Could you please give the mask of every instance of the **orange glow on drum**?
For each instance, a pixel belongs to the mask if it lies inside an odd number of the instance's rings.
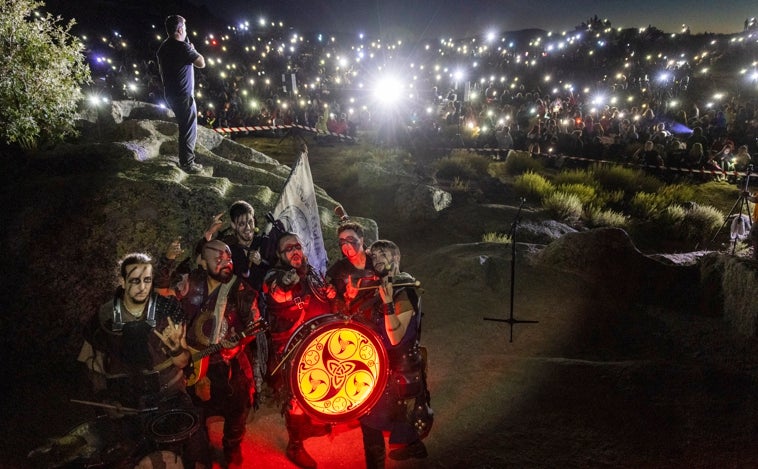
[[[299,346],[293,356],[289,377],[296,399],[307,413],[318,420],[334,423],[344,422],[358,418],[370,410],[384,391],[389,373],[387,355],[380,338],[374,331],[364,324],[352,321],[332,320],[315,328]]]

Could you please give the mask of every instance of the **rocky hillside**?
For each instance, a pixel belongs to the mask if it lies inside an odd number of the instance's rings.
[[[180,235],[189,251],[217,212],[225,212],[233,201],[243,199],[254,204],[263,230],[263,215],[273,207],[291,169],[275,160],[223,137],[208,129],[199,128],[198,159],[206,168],[202,174],[189,176],[176,167],[177,128],[167,110],[142,103],[114,102],[110,106],[89,111],[79,123],[82,131],[79,141],[57,147],[51,152],[24,158],[12,157],[2,158],[4,181],[3,204],[6,208],[3,226],[4,278],[13,279],[13,287],[2,292],[2,330],[8,331],[13,353],[30,358],[29,350],[55,350],[55,359],[69,359],[80,344],[79,329],[82,323],[113,292],[115,261],[128,251],[146,251],[159,257],[170,241]],[[339,203],[318,187],[317,196],[327,249],[332,259],[338,252],[333,234],[337,220],[332,210]],[[377,225],[365,220],[371,228]]]

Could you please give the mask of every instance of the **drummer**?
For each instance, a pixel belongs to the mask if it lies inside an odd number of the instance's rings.
[[[279,239],[277,247],[278,262],[264,277],[263,290],[266,295],[272,341],[277,360],[281,359],[288,340],[303,323],[312,318],[332,312],[332,303],[336,295],[334,287],[325,283],[318,272],[310,266],[303,249],[303,243],[295,233],[285,233]],[[303,441],[309,437],[327,435],[331,430],[329,425],[316,423],[306,414],[292,397],[292,391],[285,388],[284,380],[280,371],[274,378],[277,393],[283,401],[286,427],[289,439],[285,455],[300,468],[316,468],[316,463],[303,447]]]
[[[189,362],[190,356],[185,339],[186,329],[184,313],[177,299],[158,295],[153,290],[153,258],[146,253],[129,253],[118,262],[118,286],[112,299],[104,304],[84,329],[84,342],[77,360],[86,365],[96,395],[124,406],[141,409],[157,406],[170,409],[194,409],[186,391],[183,369]],[[181,449],[185,467],[210,467],[207,432],[203,427],[190,436]],[[140,424],[133,416],[119,420],[126,426],[140,428]]]

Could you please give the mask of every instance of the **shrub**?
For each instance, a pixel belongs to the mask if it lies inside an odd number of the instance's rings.
[[[507,168],[504,161],[494,161],[489,163],[488,170],[488,174],[492,177],[497,179],[501,182],[506,182],[508,177],[511,176],[507,172]]]
[[[724,224],[725,218],[724,214],[714,207],[706,205],[694,205],[691,209],[686,211],[685,217],[682,223],[682,229],[684,236],[688,239],[699,242],[705,242]]]
[[[658,190],[658,194],[666,200],[672,203],[680,204],[681,203],[693,200],[695,196],[695,191],[691,185],[679,184],[672,184],[670,185],[665,185]]]
[[[686,216],[687,210],[679,204],[670,204],[672,205],[667,205],[664,209],[660,211],[657,217],[658,220],[671,226],[679,226],[684,220]]]
[[[482,237],[482,242],[492,243],[509,244],[513,241],[510,235],[503,233],[491,232],[489,233],[485,233]]]
[[[682,206],[678,204],[669,204],[659,211],[654,219],[657,225],[658,229],[657,231],[663,236],[678,240],[685,239],[686,235],[682,229],[682,224],[686,216],[687,210]]]
[[[592,171],[601,187],[609,191],[620,190],[630,194],[642,191],[652,193],[656,192],[663,184],[661,181],[639,170],[627,168],[615,165],[603,165],[597,164],[593,166]]]
[[[553,183],[557,186],[568,184],[583,184],[589,186],[595,187],[598,185],[597,180],[592,172],[589,172],[583,169],[573,169],[562,171],[553,178]]]
[[[385,162],[400,159],[406,152],[398,148],[390,147],[379,147],[377,146],[364,153],[359,154],[361,161],[365,161],[367,157],[372,160],[379,162]]]
[[[577,195],[557,191],[547,196],[543,200],[543,207],[552,215],[558,219],[571,223],[575,223],[581,218],[582,212],[582,203]]]
[[[74,126],[78,103],[82,98],[81,86],[90,81],[90,72],[83,54],[84,45],[68,31],[74,26],[73,20],[64,26],[61,19],[48,14],[36,16],[31,13],[43,6],[42,2],[31,0],[13,0],[0,3],[0,54],[3,58],[0,64],[0,141],[15,144],[26,150],[34,149],[41,143],[56,143],[75,132]]]
[[[488,175],[489,159],[475,153],[463,150],[455,150],[448,156],[438,161],[436,174],[438,178],[452,180],[457,177],[461,179],[469,180]]]
[[[602,190],[597,192],[595,201],[593,205],[603,208],[610,208],[618,211],[622,211],[626,208],[624,203],[625,195],[623,190],[608,191]]]
[[[643,192],[639,192],[635,194],[630,202],[629,211],[634,216],[645,220],[654,218],[665,206],[665,200],[657,194]]]
[[[468,191],[470,183],[466,180],[464,181],[457,177],[455,177],[452,182],[450,188],[452,190],[457,191],[464,192]]]
[[[505,170],[508,175],[517,175],[526,173],[528,171],[535,172],[544,170],[544,166],[540,161],[536,159],[528,152],[510,150],[505,161]]]
[[[604,210],[598,207],[589,207],[583,211],[583,218],[587,226],[592,227],[615,227],[622,228],[627,225],[627,219],[622,213],[611,210]]]
[[[529,171],[518,177],[514,180],[513,188],[516,194],[531,200],[541,200],[555,191],[553,184],[541,175],[530,171]]]
[[[556,185],[556,190],[569,194],[577,195],[583,205],[587,205],[594,201],[597,195],[594,187],[579,183],[575,183],[573,184],[564,184]]]

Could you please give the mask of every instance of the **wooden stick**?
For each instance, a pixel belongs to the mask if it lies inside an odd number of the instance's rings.
[[[115,410],[126,413],[140,413],[153,412],[158,410],[158,407],[154,407],[142,409],[139,409],[117,405],[104,404],[104,403],[89,401],[74,399],[70,399],[70,402],[82,404]]]
[[[410,283],[400,283],[392,284],[394,288],[395,287],[403,287],[407,286],[420,287],[421,283],[421,282],[417,280],[417,281]],[[355,290],[360,291],[361,291],[373,289],[377,289],[383,285],[380,284],[372,286],[360,287]]]

